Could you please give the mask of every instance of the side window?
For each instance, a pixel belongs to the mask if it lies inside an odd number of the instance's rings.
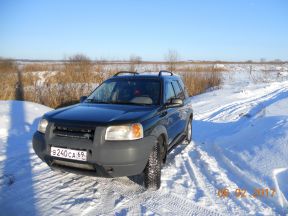
[[[167,82],[165,83],[166,87],[165,98],[165,103],[169,103],[172,98],[175,98],[175,94],[174,89],[171,82]]]
[[[185,98],[189,97],[189,95],[185,86],[182,80],[181,79],[178,81],[181,87],[184,92]]]
[[[176,96],[176,98],[184,99],[185,97],[184,93],[178,82],[179,81],[173,81],[173,86],[175,90]]]

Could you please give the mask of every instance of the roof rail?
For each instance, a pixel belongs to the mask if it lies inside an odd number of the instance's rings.
[[[160,70],[158,76],[162,76],[162,73],[170,73],[172,77],[174,75],[172,72],[165,70]]]
[[[114,77],[119,75],[122,74],[134,74],[134,76],[140,73],[136,72],[126,71],[119,71],[121,72],[117,72],[114,76]]]

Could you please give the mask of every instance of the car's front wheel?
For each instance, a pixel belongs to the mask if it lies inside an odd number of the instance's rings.
[[[163,158],[162,159],[161,152],[161,144],[158,138],[158,141],[156,145],[154,146],[152,151],[149,157],[148,162],[144,170],[144,184],[145,188],[152,190],[156,190],[160,188],[161,182],[161,166]]]

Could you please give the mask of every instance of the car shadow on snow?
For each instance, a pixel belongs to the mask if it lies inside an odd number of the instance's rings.
[[[15,96],[18,101],[11,101],[10,106],[10,123],[9,136],[7,137],[6,148],[6,158],[3,164],[3,172],[1,177],[2,179],[0,187],[0,204],[1,214],[8,215],[37,215],[37,211],[35,205],[35,194],[33,186],[33,178],[30,158],[31,132],[35,129],[39,119],[35,120],[32,125],[26,123],[25,116],[25,108],[23,102],[23,89],[21,81],[21,75],[18,71],[19,82],[17,83]]]

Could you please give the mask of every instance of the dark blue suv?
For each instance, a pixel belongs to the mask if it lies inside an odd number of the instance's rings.
[[[75,172],[80,174],[107,177],[130,176],[144,173],[144,187],[156,190],[160,187],[161,179],[161,167],[165,163],[167,155],[171,149],[180,143],[190,143],[192,136],[192,126],[193,112],[189,96],[180,77],[168,71],[161,71],[155,74],[150,74],[131,72],[120,72],[100,85],[87,97],[81,97],[79,104],[74,105],[49,112],[44,115],[33,138],[33,147],[37,155],[53,169],[59,169],[70,172]]]

